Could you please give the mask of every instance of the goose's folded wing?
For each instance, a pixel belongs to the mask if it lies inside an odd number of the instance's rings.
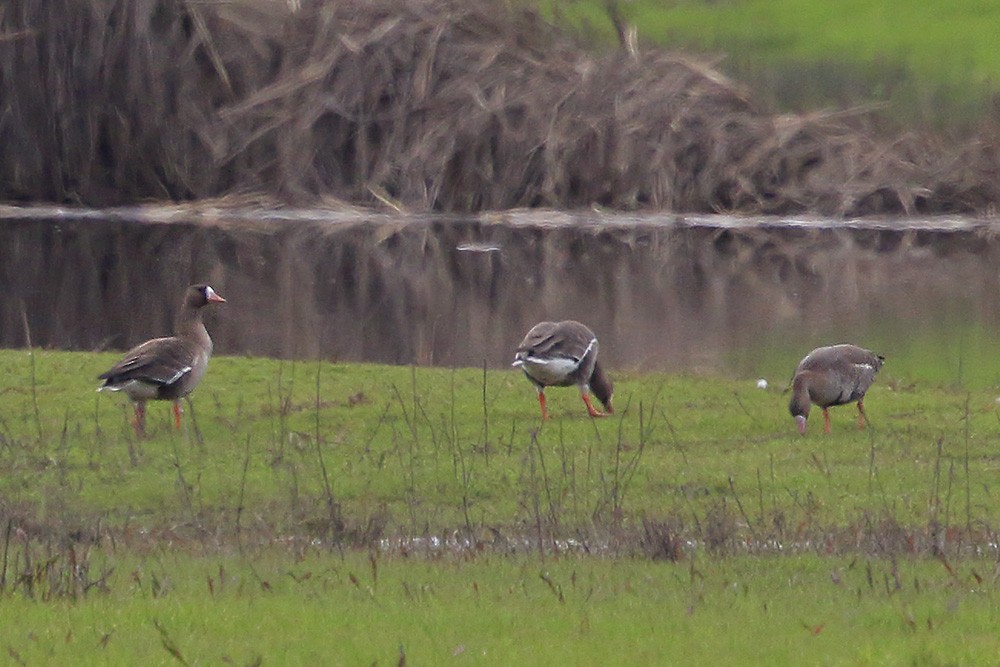
[[[569,321],[558,323],[545,322],[539,324],[530,331],[518,349],[536,358],[554,358],[569,359],[579,363],[596,344],[596,337],[585,327],[576,322]]]
[[[132,349],[113,367],[98,377],[110,385],[119,384],[132,381],[138,381],[158,385],[171,385],[192,370],[198,351],[196,345],[183,339],[175,338],[152,339]]]

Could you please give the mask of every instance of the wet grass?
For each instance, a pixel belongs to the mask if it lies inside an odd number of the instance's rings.
[[[122,396],[97,395],[95,377],[116,355],[22,350],[0,350],[0,594],[5,612],[0,648],[16,664],[168,663],[283,664],[431,664],[464,659],[511,664],[709,663],[748,659],[756,664],[978,664],[993,658],[997,617],[997,516],[993,485],[1000,463],[995,447],[1000,429],[994,386],[920,373],[921,346],[911,346],[911,358],[891,358],[866,401],[872,428],[858,432],[852,407],[833,410],[834,433],[798,436],[787,413],[783,381],[800,354],[773,354],[738,378],[615,372],[617,415],[591,421],[574,389],[549,391],[552,420],[541,427],[533,389],[515,370],[413,368],[215,357],[180,433],[172,429],[168,404],[151,404],[148,440],[134,438]],[[990,358],[971,345],[965,364],[989,367]],[[765,391],[755,385],[760,374],[772,381]]]
[[[44,600],[23,595],[5,595],[0,645],[13,664],[173,664],[404,664],[440,664],[467,660],[490,664],[713,664],[718,663],[864,665],[895,664],[986,664],[995,657],[997,575],[994,561],[973,560],[953,566],[933,560],[800,556],[694,558],[675,564],[575,556],[541,562],[484,554],[426,560],[313,550],[297,558],[275,549],[251,557],[203,556],[170,549],[143,556],[113,554],[103,559],[116,567],[103,590],[92,590],[85,598]]]

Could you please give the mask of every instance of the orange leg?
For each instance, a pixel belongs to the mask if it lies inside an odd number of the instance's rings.
[[[859,430],[863,429],[868,422],[867,416],[865,412],[862,398],[858,400],[857,404],[858,410],[858,428]]]
[[[182,412],[179,400],[175,400],[173,403],[173,412],[175,420],[175,428],[179,430],[181,427],[181,412]]]
[[[548,419],[546,400],[544,393],[544,391],[540,389],[538,392],[538,396],[541,412],[543,422]]]
[[[587,407],[589,413],[591,417],[599,418],[600,417],[605,417],[608,415],[594,408],[588,393],[582,393],[581,396]]]
[[[135,403],[135,418],[133,422],[133,427],[137,436],[142,438],[145,434],[145,403],[140,401]]]
[[[829,413],[827,408],[823,408],[824,426],[824,433],[831,434],[831,425]]]

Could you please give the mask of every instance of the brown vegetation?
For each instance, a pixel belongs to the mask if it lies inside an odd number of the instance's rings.
[[[0,11],[0,200],[73,202],[99,206],[147,200],[188,200],[250,192],[304,205],[328,196],[360,205],[387,204],[413,210],[472,211],[528,206],[787,213],[811,211],[829,214],[984,212],[1000,201],[1000,158],[994,138],[952,147],[928,138],[878,139],[850,114],[776,117],[760,112],[737,87],[707,67],[667,53],[592,55],[533,13],[489,0],[245,0],[213,4],[176,0],[9,0]]]

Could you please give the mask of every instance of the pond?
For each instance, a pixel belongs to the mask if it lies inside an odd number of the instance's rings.
[[[1000,319],[1000,220],[957,218],[832,220],[828,219],[619,214],[595,212],[516,211],[464,216],[377,213],[353,210],[266,210],[198,205],[101,210],[0,206],[0,346],[32,345],[73,349],[122,348],[168,331],[179,294],[191,282],[210,282],[229,302],[207,319],[219,353],[448,366],[505,366],[527,328],[541,319],[581,319],[597,332],[608,366],[623,371],[655,369],[768,377],[783,383],[797,360],[817,345],[848,341],[876,349],[888,357],[886,372],[897,379],[980,386],[1000,384]]]

